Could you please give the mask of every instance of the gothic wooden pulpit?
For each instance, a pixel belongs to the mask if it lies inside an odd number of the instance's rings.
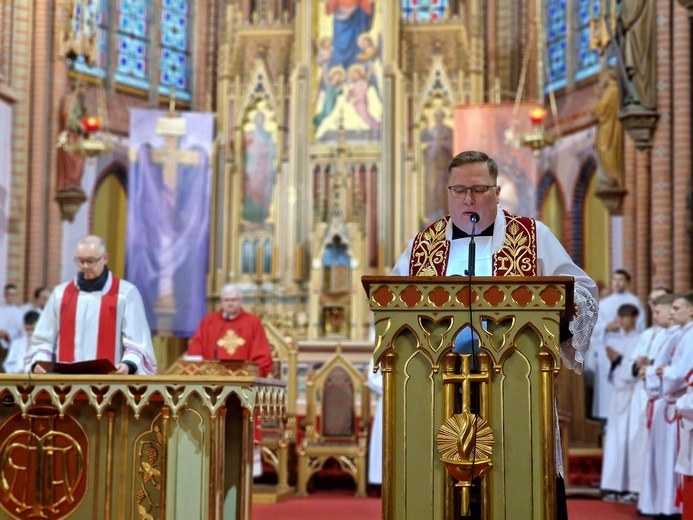
[[[383,374],[383,520],[457,519],[475,508],[482,519],[555,519],[556,423],[554,408],[554,381],[560,367],[559,336],[560,322],[570,320],[573,310],[573,279],[569,277],[366,277],[362,279],[375,319],[376,338],[374,358]],[[477,355],[452,354],[455,345]]]
[[[181,519],[249,519],[252,476],[253,419],[258,412],[266,416],[281,416],[285,407],[285,383],[257,377],[257,367],[249,364],[230,373],[223,369],[209,370],[209,365],[191,363],[180,367],[180,372],[188,375],[132,376],[100,375],[0,375],[0,507],[0,518]]]

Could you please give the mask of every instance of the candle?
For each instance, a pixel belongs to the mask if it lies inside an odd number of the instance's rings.
[[[274,244],[273,248],[272,257],[272,268],[271,270],[273,279],[277,279],[278,269],[278,246]]]
[[[302,267],[303,259],[303,244],[296,244],[296,268],[295,277],[298,281],[303,279],[303,265]]]
[[[262,278],[263,270],[263,256],[262,258],[263,249],[261,245],[257,245],[256,252],[256,275],[257,279],[261,279]]]

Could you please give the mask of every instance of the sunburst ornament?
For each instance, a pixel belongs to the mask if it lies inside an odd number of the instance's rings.
[[[494,442],[492,430],[486,421],[475,414],[466,411],[451,417],[439,428],[437,438],[437,446],[443,462],[453,463],[458,462],[479,464],[490,461]]]

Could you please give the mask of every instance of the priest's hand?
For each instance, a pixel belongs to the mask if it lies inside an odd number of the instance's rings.
[[[128,365],[123,363],[120,363],[116,365],[116,371],[112,372],[111,373],[111,374],[122,375],[128,375],[129,373],[129,369]]]
[[[36,374],[46,374],[47,372],[40,364],[36,364],[33,370],[33,373]]]

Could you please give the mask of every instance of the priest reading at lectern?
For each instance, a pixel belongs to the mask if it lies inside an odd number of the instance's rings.
[[[205,316],[201,321],[189,345],[185,358],[189,360],[199,359],[212,360],[243,360],[252,362],[258,365],[260,376],[264,377],[272,372],[273,364],[270,347],[260,319],[242,308],[242,294],[234,284],[228,284],[221,288],[221,309]]]
[[[107,268],[108,256],[104,242],[101,238],[91,235],[78,240],[75,251],[75,262],[79,270],[75,279],[58,285],[53,291],[36,326],[25,362],[26,369],[38,374],[47,372],[38,362],[57,363],[68,363],[106,358],[116,366],[115,374],[124,375],[131,374],[154,375],[157,369],[150,331],[140,293],[134,285],[113,275]]]
[[[531,218],[513,215],[501,209],[499,198],[501,187],[497,185],[498,169],[496,162],[483,152],[465,151],[454,157],[448,167],[448,199],[449,215],[433,223],[414,237],[395,265],[392,274],[398,276],[568,276],[574,277],[574,317],[561,340],[561,357],[566,366],[580,373],[598,312],[598,290],[596,285],[581,268],[574,263],[559,241],[544,224]],[[557,456],[557,490],[558,518],[567,518],[563,485],[561,457]],[[454,351],[458,353],[472,353],[476,342],[459,334]],[[557,451],[561,447],[557,439]]]

